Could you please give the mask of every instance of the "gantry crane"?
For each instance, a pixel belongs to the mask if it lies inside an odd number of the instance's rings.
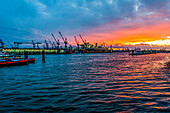
[[[50,43],[52,48],[56,47],[55,46],[54,42],[52,43],[50,39],[48,39],[49,43]]]
[[[45,42],[47,50],[49,47],[48,43],[45,39],[44,43]]]
[[[79,51],[79,42],[76,37],[77,36],[74,36],[76,44],[77,44],[77,48]]]
[[[85,41],[79,33],[79,35],[83,42],[84,43],[84,47],[87,47],[86,39]]]
[[[4,48],[5,47],[4,43],[0,38],[0,44],[1,44],[0,48]]]
[[[65,45],[65,49],[67,49],[67,43],[68,45],[67,38],[64,38],[62,34],[61,33],[60,31],[59,33],[63,40]]]
[[[59,39],[57,41],[55,37],[51,32],[51,34],[55,41],[57,45],[57,49],[59,49],[60,44]]]
[[[8,41],[9,46],[12,48],[13,48],[12,44]]]
[[[32,42],[14,42],[14,43],[18,49],[19,47],[19,45],[22,44],[32,44],[34,49],[36,47],[35,44],[37,44],[37,48],[39,48],[39,44],[43,44],[39,42],[35,43],[32,39]]]

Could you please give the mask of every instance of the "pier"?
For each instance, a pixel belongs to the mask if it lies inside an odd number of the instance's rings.
[[[20,48],[14,49],[9,48],[5,48],[1,50],[3,51],[10,54],[15,53],[13,54],[20,55],[24,55],[24,51],[27,51],[29,55],[34,55],[38,54],[36,55],[42,54],[43,49],[36,49],[30,48],[18,49]],[[69,52],[65,49],[44,49],[45,54],[65,54]]]

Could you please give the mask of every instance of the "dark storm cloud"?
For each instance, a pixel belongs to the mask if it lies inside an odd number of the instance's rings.
[[[163,8],[167,11],[170,9],[166,5],[168,2],[168,0],[112,0],[0,0],[0,20],[1,18],[0,25],[1,29],[12,28],[17,30],[26,31],[29,33],[27,37],[31,38],[25,38],[26,36],[21,33],[17,32],[14,34],[8,34],[8,37],[11,38],[15,35],[26,40],[31,39],[37,37],[37,35],[33,36],[33,34],[39,34],[48,35],[52,32],[56,33],[58,31],[64,31],[68,35],[72,35],[76,33],[82,32],[83,30],[90,29],[100,26],[107,23],[119,20],[123,20],[129,18],[133,18],[136,16],[136,12],[141,8],[145,8],[151,11],[160,10],[157,8]],[[0,36],[3,37],[7,36],[2,30],[0,30]]]

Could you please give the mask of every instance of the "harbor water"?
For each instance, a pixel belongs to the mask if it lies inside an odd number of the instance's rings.
[[[131,56],[126,52],[122,53],[117,52],[117,53],[76,54],[45,55],[47,61],[43,64],[41,55],[30,55],[29,57],[36,57],[36,63],[23,66],[5,67],[0,69],[0,112],[62,112],[92,112],[90,113],[99,112],[125,112],[123,111],[132,112],[166,112],[170,111],[170,70],[164,64],[170,60],[170,54],[168,53],[151,54],[147,55]]]

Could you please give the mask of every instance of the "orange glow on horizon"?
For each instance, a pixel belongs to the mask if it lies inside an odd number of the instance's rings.
[[[170,27],[170,20],[168,19],[163,19],[159,21],[154,22],[152,21],[152,17],[156,18],[157,16],[163,18],[168,16],[166,15],[155,14],[153,15],[148,16],[140,17],[144,20],[140,21],[140,18],[139,18],[135,20],[135,19],[129,22],[121,22],[119,21],[111,23],[101,26],[89,31],[86,31],[84,38],[89,42],[94,44],[97,43],[99,44],[106,43],[106,45],[110,45],[115,44],[120,46],[123,45],[128,45],[145,44],[159,46],[170,46],[170,31],[169,33]]]
[[[165,46],[166,44],[168,46],[169,45],[170,47],[170,39],[166,39],[164,40],[157,40],[153,41],[141,42],[137,42],[131,43],[133,42],[129,43],[124,43],[127,45],[131,45],[142,44],[140,43],[144,44],[155,45]]]

